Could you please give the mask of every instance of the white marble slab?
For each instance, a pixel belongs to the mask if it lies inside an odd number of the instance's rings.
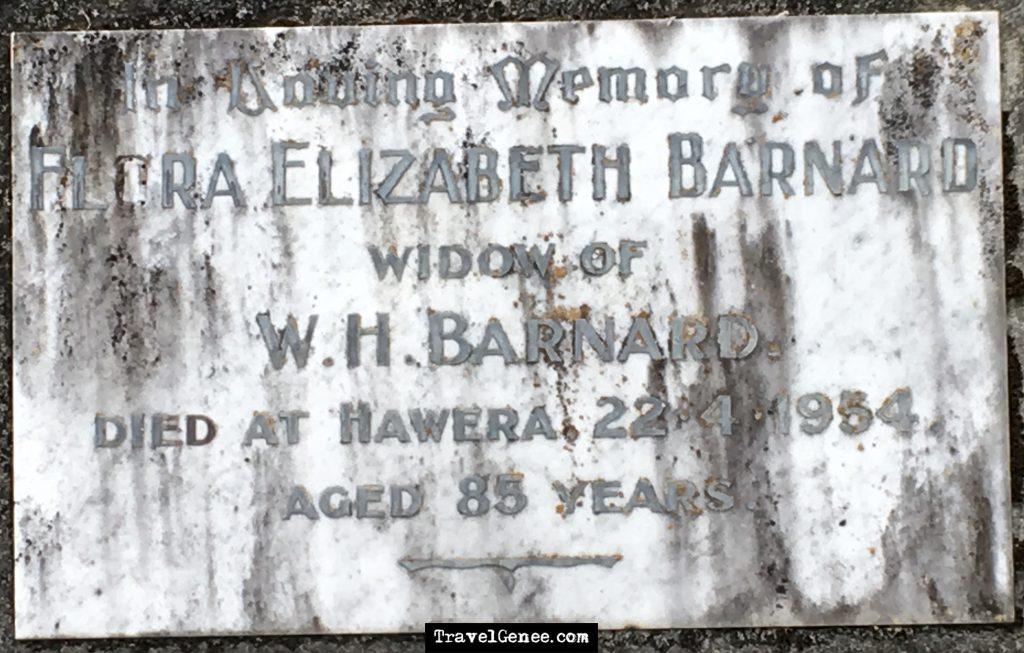
[[[14,471],[17,635],[22,638],[200,634],[417,632],[425,621],[598,621],[603,628],[1012,621],[998,43],[995,12],[885,16],[181,31],[17,34],[13,40]],[[375,267],[371,251],[409,257],[403,278]],[[365,329],[388,319],[386,352],[373,334],[348,341],[355,313]],[[439,278],[441,247],[455,257],[447,273],[458,277],[462,247],[472,268],[460,278]],[[520,258],[534,246],[551,257],[529,276]],[[464,318],[466,351],[429,330],[457,328]],[[292,315],[295,350],[271,352]],[[431,432],[421,421],[444,409],[447,421]],[[360,442],[360,401],[368,412],[367,442]],[[531,61],[528,83],[520,84],[515,65]],[[604,361],[599,350],[607,327],[615,330]],[[464,500],[485,481],[487,502]]]

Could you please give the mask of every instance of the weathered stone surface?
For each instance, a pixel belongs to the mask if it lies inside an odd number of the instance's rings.
[[[15,526],[17,630],[22,636],[415,631],[436,620],[599,620],[605,628],[994,621],[1012,618],[996,15],[978,14],[830,18],[19,35],[13,40]]]
[[[605,645],[626,650],[723,650],[993,650],[1017,650],[1016,629],[1007,628],[930,628],[918,629],[779,631],[729,631],[608,634]],[[39,27],[69,25],[85,26],[89,14],[95,26],[156,24],[195,25],[199,20],[221,25],[226,20],[260,24],[278,20],[321,21],[353,21],[372,14],[377,21],[386,15],[371,9],[347,6],[343,9],[320,7],[295,8],[278,4],[272,9],[249,8],[235,15],[235,9],[199,7],[184,13],[170,3],[156,12],[138,4],[109,7],[100,12],[88,7],[79,12],[71,6],[58,17],[49,16],[43,8],[29,10],[12,4],[3,9],[17,20],[11,24]],[[254,644],[224,640],[192,640],[180,645],[172,643],[158,645],[157,650],[177,650],[179,646],[204,650],[250,650],[255,646],[263,650],[336,650],[341,646],[359,650],[415,650],[420,646],[415,639],[350,638],[318,640],[294,639],[280,640],[259,639]],[[1012,109],[1019,106],[1019,75],[1020,65],[1019,32],[1020,10],[1011,4],[1003,14],[1006,73],[1004,77],[1004,106],[1007,110],[1007,168],[1011,180],[1019,178],[1019,167],[1013,168],[1014,154],[1012,143],[1020,143],[1019,117]],[[442,5],[424,9],[399,5],[387,8],[388,16],[431,18],[501,18],[501,5],[482,13]],[[568,5],[525,7],[517,10],[516,16],[535,17],[571,16],[582,9]],[[1018,240],[1013,229],[1019,217],[1016,185],[1011,184],[1007,195],[1010,250]],[[780,7],[747,7],[741,4],[728,5],[710,4],[703,11],[722,13],[737,13],[747,11],[778,11]],[[125,644],[99,642],[65,647],[69,650],[127,650]],[[694,9],[656,5],[641,10],[651,14],[688,13]],[[626,15],[611,7],[596,5],[586,9],[593,16]],[[1019,275],[1012,266],[1009,287],[1012,318]],[[849,6],[851,10],[893,7],[884,3]],[[37,650],[51,646],[20,644],[22,648]],[[141,647],[153,646],[153,642],[142,642]],[[908,5],[901,8],[915,8],[923,5]]]

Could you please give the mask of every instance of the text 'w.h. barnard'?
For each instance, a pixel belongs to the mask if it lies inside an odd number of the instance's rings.
[[[417,631],[427,621],[599,621],[602,627],[921,623],[1012,620],[997,16],[982,13],[853,17],[46,34],[19,34],[13,40],[14,145],[16,625],[21,638],[166,634]]]

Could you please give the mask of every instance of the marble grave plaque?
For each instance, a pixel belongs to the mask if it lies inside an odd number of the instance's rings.
[[[15,34],[13,41],[14,486],[16,631],[21,638],[226,634],[418,632],[426,621],[598,621],[602,628],[952,623],[1013,620],[997,13]]]

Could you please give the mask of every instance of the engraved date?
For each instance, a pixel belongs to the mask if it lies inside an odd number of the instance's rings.
[[[913,412],[913,394],[909,388],[901,386],[888,395],[876,409],[872,410],[866,393],[859,390],[842,390],[836,398],[822,392],[811,392],[799,395],[794,399],[788,394],[777,395],[766,410],[757,406],[753,411],[753,423],[770,422],[774,434],[789,435],[794,411],[799,432],[808,435],[822,434],[837,422],[840,433],[855,437],[867,431],[876,420],[893,429],[900,435],[911,435],[921,418]],[[714,430],[724,436],[734,436],[741,423],[732,396],[727,392],[721,392],[701,406],[682,396],[674,406],[665,398],[644,394],[630,404],[616,396],[599,397],[595,405],[603,411],[594,426],[593,438],[600,439],[664,437],[668,435],[670,420],[680,424],[694,420],[701,428]]]

